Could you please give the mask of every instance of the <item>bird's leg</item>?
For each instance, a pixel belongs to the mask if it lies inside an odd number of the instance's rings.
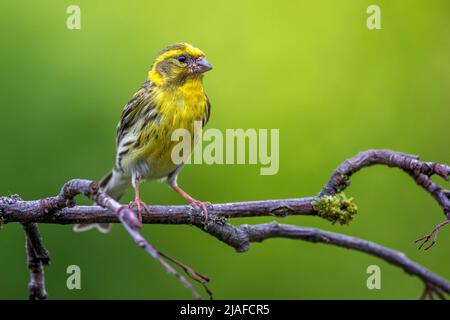
[[[212,207],[210,202],[205,202],[197,200],[192,197],[177,185],[176,181],[173,181],[169,180],[168,182],[170,187],[176,192],[182,196],[185,199],[193,206],[202,209],[203,215],[204,213],[205,221],[209,220],[208,219],[208,207]]]
[[[135,196],[134,200],[128,205],[131,207],[137,207],[137,215],[138,219],[142,224],[142,213],[143,211],[148,212],[147,205],[141,200],[139,190],[139,186],[140,180],[138,176],[133,176],[132,179],[132,185],[134,190]]]

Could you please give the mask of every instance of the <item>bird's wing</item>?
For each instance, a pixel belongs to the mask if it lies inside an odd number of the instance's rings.
[[[146,81],[141,87],[134,95],[131,100],[127,103],[122,112],[121,116],[120,121],[117,127],[116,139],[116,143],[118,146],[122,139],[130,129],[134,127],[134,126],[140,118],[143,113],[147,113],[151,111],[151,109],[155,108],[154,104],[151,101],[151,97],[150,93],[152,89],[153,85],[151,81]]]
[[[202,122],[203,128],[208,122],[210,117],[211,105],[208,95],[205,94],[206,98],[207,107],[205,113],[205,118],[203,120],[203,124]]]

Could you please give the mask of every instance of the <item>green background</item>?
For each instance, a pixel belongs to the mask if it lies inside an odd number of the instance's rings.
[[[1,52],[0,93],[0,133],[2,150],[0,160],[0,194],[18,193],[25,199],[36,199],[56,194],[69,178],[98,179],[112,167],[115,149],[114,138],[116,124],[123,106],[144,80],[154,55],[166,45],[181,41],[190,42],[204,51],[215,69],[205,77],[205,87],[213,103],[209,128],[280,128],[280,170],[276,176],[260,176],[258,165],[189,165],[183,171],[178,182],[196,198],[218,202],[288,198],[316,195],[338,163],[360,151],[373,148],[387,148],[419,155],[425,160],[449,163],[450,67],[450,1],[436,1],[256,1],[22,1],[2,0],[0,7]],[[189,226],[147,225],[142,232],[151,243],[209,276],[216,298],[243,298],[308,299],[315,298],[414,299],[424,288],[419,280],[371,256],[326,245],[279,239],[253,245],[247,253],[239,254],[229,247],[197,229]],[[190,293],[134,243],[119,224],[107,236],[94,232],[74,234],[70,226],[42,225],[41,229],[53,263],[45,270],[50,299],[150,299],[191,298]],[[443,229],[438,244],[429,252],[418,251],[413,241],[443,219],[442,211],[434,200],[401,171],[382,167],[373,167],[356,174],[346,194],[354,197],[360,210],[350,226],[335,226],[315,217],[288,217],[278,221],[304,226],[314,226],[371,240],[406,253],[409,257],[445,277],[450,279],[449,229]],[[25,265],[24,236],[19,224],[9,224],[0,233],[0,298],[25,299],[28,271]],[[184,204],[183,200],[163,184],[149,181],[142,186],[143,199],[150,204]],[[81,266],[82,290],[66,289],[66,268],[73,264]],[[373,3],[379,4],[382,14],[382,30],[368,30],[366,8]],[[373,264],[380,265],[382,273],[382,290],[368,290],[366,268]],[[68,30],[66,9],[72,3],[81,7],[81,30]],[[267,222],[274,218],[234,219],[234,224]],[[124,201],[132,199],[129,191]]]

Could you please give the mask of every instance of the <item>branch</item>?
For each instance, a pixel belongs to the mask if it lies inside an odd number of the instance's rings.
[[[365,167],[380,164],[392,167],[397,167],[408,173],[415,181],[420,186],[435,198],[438,203],[443,209],[445,215],[449,218],[450,212],[450,191],[442,189],[441,187],[431,181],[431,176],[438,175],[448,182],[450,173],[450,166],[431,162],[424,162],[420,161],[418,156],[406,154],[389,150],[369,150],[360,153],[356,156],[343,162],[335,171],[330,179],[323,189],[320,195],[327,195],[334,194],[346,188],[350,183],[350,176]]]
[[[22,225],[26,235],[26,242],[27,264],[30,271],[30,281],[28,285],[29,297],[30,300],[47,300],[47,293],[45,287],[45,280],[43,267],[49,264],[50,260],[49,254],[44,245],[38,227],[37,223],[23,223]]]
[[[248,248],[250,242],[260,242],[272,238],[285,238],[308,241],[314,243],[320,243],[337,246],[362,252],[375,256],[384,260],[389,263],[399,267],[409,274],[420,278],[427,287],[434,286],[450,295],[450,283],[443,278],[433,273],[422,266],[408,259],[405,254],[382,246],[372,242],[345,235],[330,232],[318,229],[301,227],[272,222],[258,225],[243,225],[236,227],[228,226],[229,230],[222,229],[222,233],[214,235],[239,250],[243,248]],[[234,246],[239,243],[239,246]]]
[[[280,224],[275,222],[266,224],[233,226],[227,220],[231,218],[271,216],[280,217],[295,215],[319,216],[335,223],[347,224],[356,212],[356,205],[342,193],[350,183],[350,177],[362,168],[377,164],[400,168],[411,176],[415,182],[431,195],[443,209],[447,220],[437,226],[432,232],[421,238],[424,243],[434,237],[430,246],[436,242],[439,229],[449,222],[450,214],[450,192],[431,181],[431,176],[438,175],[447,180],[450,172],[450,167],[446,165],[420,161],[418,157],[389,150],[368,150],[343,162],[335,171],[320,193],[315,197],[292,199],[243,202],[213,205],[209,211],[209,220],[205,222],[202,214],[195,208],[188,206],[149,206],[143,214],[143,224],[187,224],[194,225],[241,252],[248,250],[251,242],[257,242],[276,237],[287,238],[334,245],[371,254],[401,268],[406,272],[421,279],[425,285],[423,297],[444,297],[443,293],[450,294],[450,286],[449,282],[407,258],[404,254],[365,240],[317,229]],[[23,224],[26,231],[34,226],[32,232],[27,231],[27,244],[31,241],[37,249],[29,251],[29,258],[36,254],[38,259],[47,256],[38,232],[36,223],[72,224],[77,223],[122,223],[137,244],[144,249],[153,257],[170,273],[176,276],[196,297],[200,297],[193,285],[168,263],[173,263],[181,268],[189,277],[202,285],[210,296],[212,295],[206,285],[208,279],[177,260],[166,255],[149,244],[139,233],[141,226],[133,210],[118,203],[100,190],[97,183],[89,180],[71,180],[64,185],[59,195],[35,201],[24,201],[16,196],[4,197],[0,198],[0,220],[5,223],[18,222]],[[75,196],[82,194],[96,202],[99,206],[75,206]],[[39,287],[44,293],[42,266],[45,260],[41,260],[41,269],[33,267],[39,277],[32,278],[32,282],[41,283]],[[43,298],[46,294],[39,294]]]
[[[49,205],[48,198],[36,201],[12,201],[8,204],[2,204],[0,199],[0,208],[3,212],[3,219],[7,222],[33,222],[53,224],[105,223],[116,223],[120,222],[115,210],[111,208],[107,208],[100,206],[77,206],[61,208],[55,211]],[[215,217],[228,218],[253,217],[273,216],[276,217],[284,217],[290,215],[303,215],[316,216],[317,214],[312,205],[313,198],[259,201],[219,204],[212,205],[207,211],[213,220]],[[144,224],[194,224],[202,216],[193,206],[163,206],[153,205],[147,207],[146,212],[142,212],[142,219]],[[203,218],[198,221],[203,223]]]
[[[97,182],[86,180],[75,179],[70,181],[64,185],[58,196],[45,199],[41,203],[44,213],[48,213],[61,208],[66,205],[75,205],[75,195],[83,194],[101,206],[110,210],[115,213],[116,217],[123,225],[132,238],[138,246],[146,250],[148,254],[160,263],[168,273],[174,275],[184,286],[190,290],[195,298],[200,299],[201,297],[193,285],[182,275],[178,272],[168,263],[163,259],[167,259],[182,267],[183,270],[193,279],[201,283],[209,295],[210,291],[206,285],[209,279],[197,273],[187,266],[168,256],[162,253],[146,241],[144,237],[140,234],[139,230],[142,226],[141,222],[137,219],[135,212],[127,206],[122,205],[103,192],[100,191]]]

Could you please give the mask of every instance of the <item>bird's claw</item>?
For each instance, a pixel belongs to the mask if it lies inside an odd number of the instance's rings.
[[[208,220],[208,208],[212,208],[212,204],[209,202],[205,202],[193,199],[190,201],[190,205],[196,208],[200,208],[202,210],[206,223]]]
[[[137,208],[137,215],[138,221],[142,224],[142,212],[149,213],[149,211],[146,203],[139,199],[135,199],[129,203],[129,208],[133,209],[136,208]]]

